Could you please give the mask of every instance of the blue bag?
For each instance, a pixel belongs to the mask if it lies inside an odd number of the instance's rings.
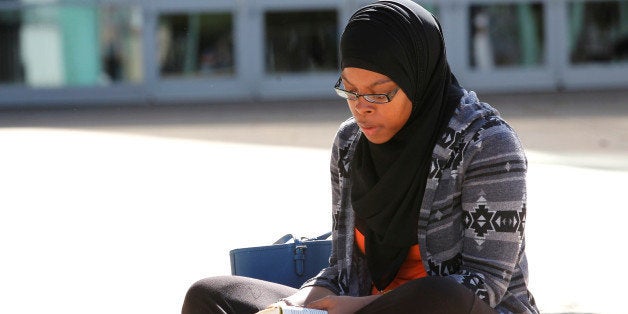
[[[312,239],[304,238],[298,239],[290,234],[283,236],[272,245],[266,246],[243,248],[230,250],[231,270],[232,275],[243,276],[260,279],[298,288],[307,280],[315,276],[324,268],[329,266],[329,259],[331,252],[331,240],[328,239],[331,232]]]

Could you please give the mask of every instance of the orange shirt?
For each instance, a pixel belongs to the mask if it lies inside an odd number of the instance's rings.
[[[406,259],[400,268],[398,273],[395,278],[382,292],[386,292],[392,290],[405,283],[412,280],[422,278],[427,276],[427,273],[423,265],[418,244],[416,244],[410,248],[410,250]],[[356,227],[355,229],[355,238],[357,246],[364,255],[365,252],[365,238]],[[376,294],[380,293],[374,285],[373,286],[371,294]]]

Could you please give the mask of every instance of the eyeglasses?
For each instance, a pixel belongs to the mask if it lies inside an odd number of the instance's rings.
[[[342,77],[340,77],[334,87],[334,89],[339,96],[350,101],[356,101],[359,97],[363,97],[367,102],[378,104],[382,104],[390,102],[394,96],[395,96],[399,89],[399,86],[392,91],[386,94],[361,94],[353,92],[348,91],[340,88],[340,85],[342,81]]]

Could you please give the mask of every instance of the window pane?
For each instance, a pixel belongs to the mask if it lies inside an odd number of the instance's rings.
[[[107,7],[56,5],[44,5],[25,8],[20,10],[0,11],[0,34],[3,43],[0,47],[0,83],[22,84],[32,87],[88,86],[105,85],[118,81],[138,82],[142,80],[141,25],[142,25],[140,9],[131,7]]]
[[[520,3],[517,4],[475,5],[470,8],[470,63],[472,67],[482,70],[489,70],[496,67],[519,67],[538,66],[544,63],[544,25],[543,6],[539,3],[530,4]]]
[[[101,40],[100,51],[102,58],[103,70],[106,78],[110,81],[122,81],[139,83],[143,80],[142,35],[142,16],[140,8],[136,7],[105,6],[101,11],[100,18],[100,36]]]
[[[265,61],[267,73],[295,72],[300,73],[305,72],[336,71],[338,67],[337,54],[337,13],[333,10],[326,11],[280,12],[269,12],[265,13],[266,43]]]
[[[15,83],[24,81],[24,67],[20,55],[20,31],[22,23],[19,12],[14,10],[9,11],[0,11],[0,39],[2,43],[0,46],[0,84],[5,83]]]
[[[234,71],[233,25],[231,13],[202,13],[200,14],[176,14],[160,16],[159,21],[158,39],[159,43],[159,63],[162,76],[171,77],[195,77],[232,76]]]
[[[571,62],[575,64],[600,62],[603,63],[628,60],[628,1],[601,1],[591,2],[577,1],[569,4],[569,14]]]

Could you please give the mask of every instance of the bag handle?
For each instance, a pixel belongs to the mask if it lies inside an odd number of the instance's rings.
[[[283,236],[273,243],[273,245],[278,245],[285,244],[291,240],[293,240],[295,245],[294,254],[293,258],[295,262],[295,271],[298,276],[302,276],[304,273],[305,251],[307,248],[307,241],[318,241],[327,239],[331,236],[331,232],[328,232],[317,237],[309,239],[305,238],[298,239],[292,234],[287,234]]]
[[[328,232],[314,238],[304,238],[298,239],[292,234],[287,234],[283,236],[274,242],[273,245],[284,244],[285,244],[291,240],[294,240],[295,243],[316,240],[324,240],[330,237],[332,232]]]
[[[331,236],[332,232],[330,232],[332,231],[328,232],[317,237],[310,240],[325,240],[329,238]]]
[[[286,234],[274,242],[273,245],[285,244],[286,243],[293,239],[295,239],[296,240],[292,234]]]

